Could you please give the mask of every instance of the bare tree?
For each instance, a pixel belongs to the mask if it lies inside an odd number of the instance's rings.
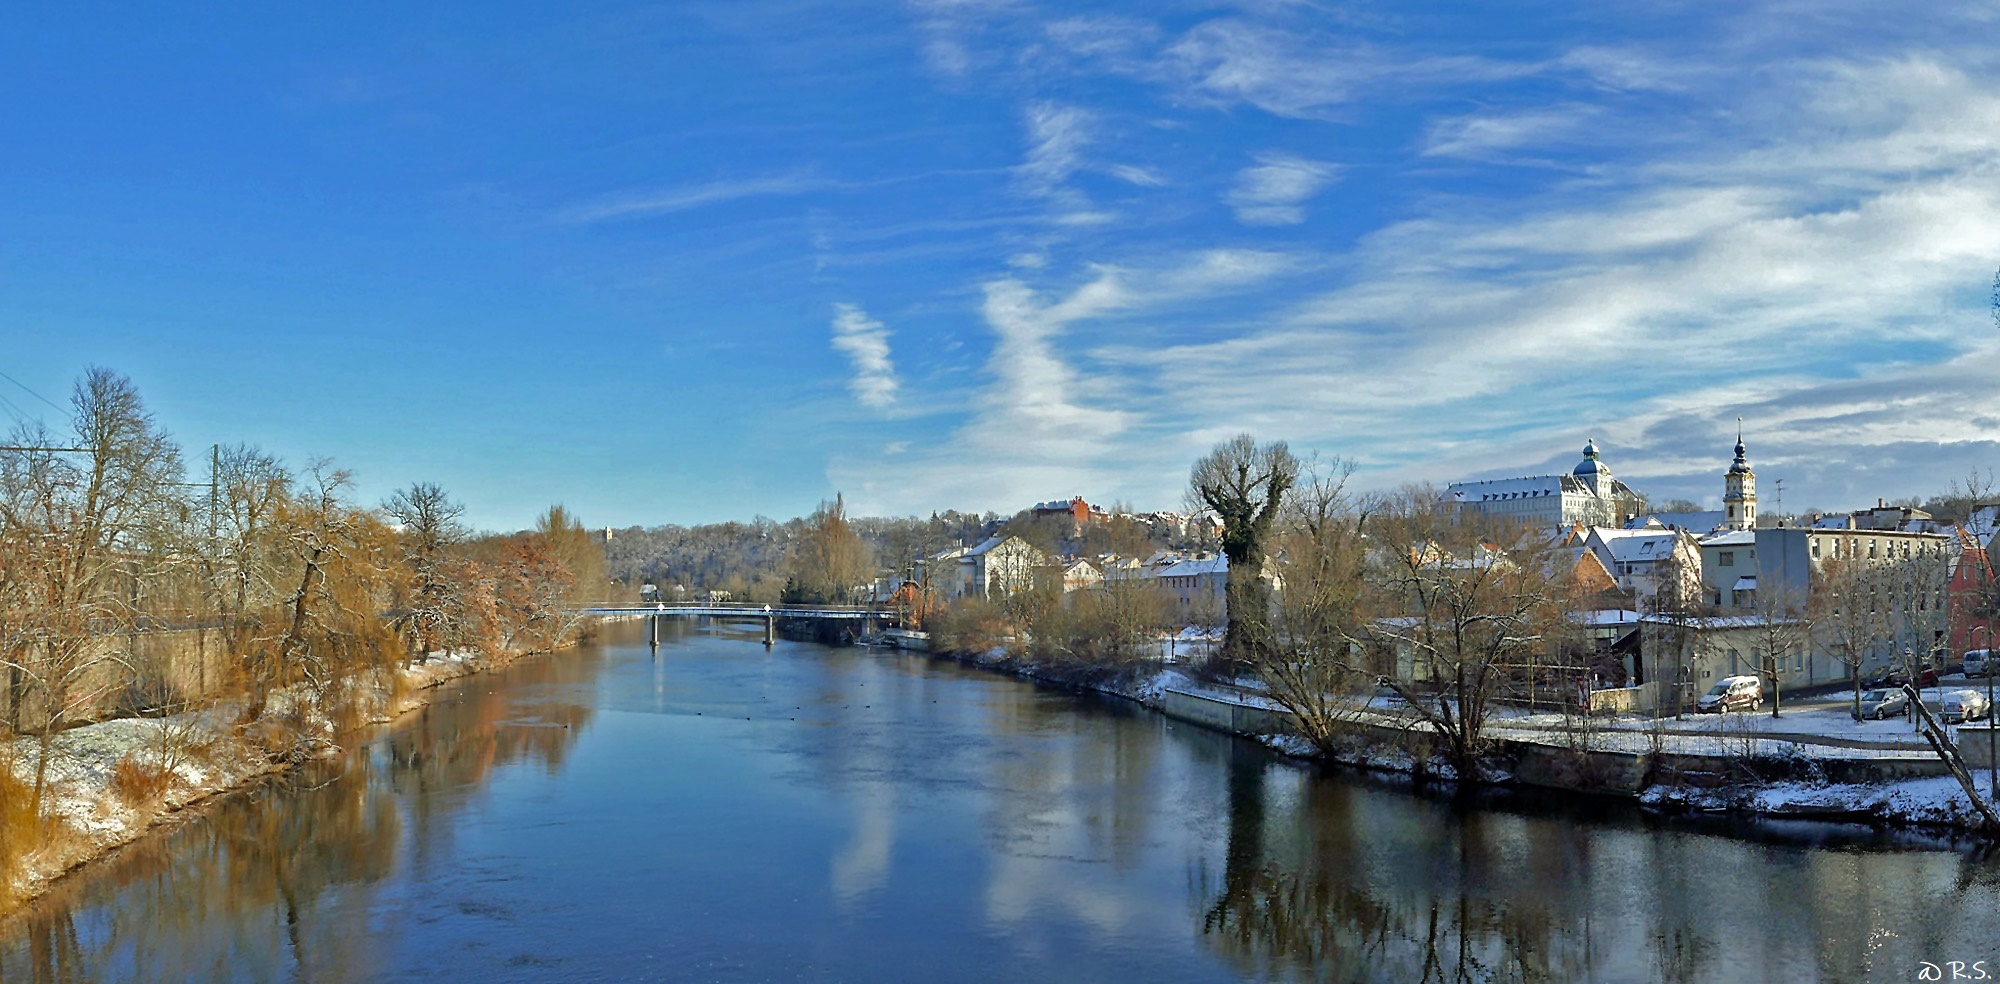
[[[1364,704],[1360,698],[1375,678],[1354,656],[1362,650],[1366,509],[1351,501],[1345,489],[1353,463],[1336,458],[1306,462],[1286,509],[1279,568],[1284,586],[1277,607],[1276,646],[1252,658],[1250,668],[1264,681],[1273,700],[1292,714],[1301,735],[1329,754],[1350,730]]]
[[[59,440],[39,423],[18,428],[12,444],[31,449],[0,453],[0,534],[14,546],[7,573],[13,602],[0,647],[18,698],[31,688],[40,699],[39,749],[33,796],[35,816],[40,817],[53,736],[76,715],[122,684],[123,657],[95,641],[95,634],[135,622],[133,580],[150,561],[133,549],[148,527],[162,521],[163,496],[182,473],[177,447],[157,426],[130,380],[107,369],[93,367],[76,383],[71,396],[71,431]]]
[[[867,546],[856,533],[846,516],[843,496],[837,494],[835,500],[822,503],[806,521],[805,528],[787,564],[788,583],[782,599],[788,603],[847,603],[853,600],[854,589],[872,576],[873,565]]]
[[[1853,690],[1853,713],[1859,717],[1863,667],[1893,636],[1880,568],[1848,558],[1829,558],[1821,564],[1813,592],[1811,614],[1818,643],[1824,652],[1848,666]]]
[[[453,614],[452,581],[446,576],[447,550],[463,541],[469,531],[461,521],[464,505],[453,500],[439,484],[419,482],[394,493],[384,505],[386,511],[399,525],[405,560],[416,581],[416,597],[406,621],[413,635],[414,650],[428,654],[447,631],[447,623]]]
[[[234,648],[242,652],[255,628],[243,621],[248,615],[285,596],[289,588],[282,583],[281,571],[287,567],[288,551],[276,518],[279,509],[292,495],[293,476],[278,459],[251,445],[218,446],[212,463],[209,549],[205,551],[216,611],[222,615]]]
[[[1772,718],[1781,716],[1782,663],[1788,655],[1803,652],[1810,645],[1812,636],[1810,616],[1805,597],[1789,583],[1782,581],[1758,584],[1757,595],[1758,614],[1748,627],[1756,648],[1761,656],[1761,667],[1770,683],[1772,698]]]
[[[386,604],[398,549],[393,534],[376,513],[355,506],[344,497],[352,477],[323,459],[310,466],[298,494],[280,503],[276,518],[288,544],[292,592],[273,608],[267,629],[243,656],[250,691],[245,717],[252,722],[264,718],[270,697],[283,691],[293,744],[275,750],[297,755],[319,739],[304,730],[319,713],[334,721],[354,707],[335,686],[363,671],[382,669],[394,648],[394,630],[380,615]]]
[[[1455,520],[1434,490],[1413,488],[1381,511],[1369,525],[1378,551],[1371,595],[1377,616],[1370,631],[1411,655],[1412,663],[1437,691],[1423,694],[1410,679],[1390,681],[1442,741],[1448,758],[1462,779],[1477,779],[1485,746],[1484,729],[1492,697],[1506,675],[1549,647],[1552,632],[1565,616],[1546,541],[1518,528],[1481,528]]]
[[[1271,595],[1263,577],[1269,541],[1285,496],[1297,479],[1299,464],[1283,441],[1260,445],[1247,433],[1223,442],[1193,466],[1190,477],[1191,497],[1223,521],[1222,546],[1229,565],[1225,590],[1228,621],[1222,655],[1227,660],[1246,661],[1271,651],[1274,643],[1270,622]]]

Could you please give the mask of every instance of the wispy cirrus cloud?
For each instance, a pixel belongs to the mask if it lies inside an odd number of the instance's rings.
[[[898,385],[889,345],[890,333],[882,323],[869,317],[858,305],[838,302],[832,322],[832,345],[848,358],[854,372],[848,387],[859,402],[872,409],[882,410],[893,406],[897,400]]]
[[[1835,447],[1885,495],[1914,494],[1907,477],[1867,462],[1869,447],[1906,457],[1927,438],[1978,451],[1977,429],[1940,422],[1946,416],[2000,420],[2000,382],[1982,304],[2000,244],[2000,99],[1981,76],[1937,57],[1913,56],[1794,67],[1797,86],[1783,97],[1785,128],[1736,135],[1734,145],[1690,144],[1630,170],[1624,182],[1580,178],[1514,201],[1456,202],[1453,209],[1390,224],[1362,240],[1348,285],[1244,319],[1254,327],[1232,337],[1123,355],[1186,405],[1188,423],[1260,414],[1277,432],[1362,456],[1384,480],[1451,478],[1540,461],[1550,447],[1566,458],[1579,426],[1618,444],[1655,493],[1709,496],[1716,447],[1697,472],[1639,464],[1699,462],[1702,449],[1648,437],[1650,420],[1699,418],[1721,424],[1742,412],[1765,438],[1770,463],[1831,489],[1837,474],[1810,457]]]
[[[1025,159],[1016,171],[1029,193],[1044,195],[1053,193],[1082,166],[1084,152],[1094,138],[1096,114],[1086,110],[1049,101],[1040,101],[1030,105],[1023,114],[1029,142]]]
[[[1471,114],[1447,117],[1432,121],[1419,152],[1425,156],[1488,159],[1526,148],[1546,149],[1574,138],[1592,121],[1604,115],[1602,108],[1587,104],[1572,103],[1515,111]]]
[[[1305,203],[1338,178],[1341,170],[1338,165],[1285,154],[1268,153],[1256,155],[1257,164],[1238,172],[1235,185],[1223,199],[1234,210],[1238,220],[1248,225],[1284,225],[1302,223],[1306,216]]]
[[[647,192],[621,195],[567,208],[557,214],[565,222],[581,224],[678,213],[750,198],[789,197],[842,187],[841,182],[801,172],[745,178],[728,179]]]
[[[1036,288],[1022,272],[984,282],[979,317],[991,334],[992,347],[984,368],[987,381],[964,401],[968,418],[942,442],[908,449],[892,486],[880,482],[862,462],[834,462],[829,472],[840,487],[859,491],[856,508],[913,509],[926,502],[948,501],[995,509],[1082,483],[1098,488],[1124,487],[1132,479],[1131,461],[1179,453],[1179,446],[1134,445],[1133,434],[1152,428],[1154,408],[1143,409],[1132,400],[1133,381],[1101,367],[1102,336],[1081,345],[1072,337],[1085,327],[1247,291],[1298,269],[1297,259],[1284,253],[1250,250],[1210,250],[1171,257],[1149,265],[1094,265],[1087,279],[1063,292]]]

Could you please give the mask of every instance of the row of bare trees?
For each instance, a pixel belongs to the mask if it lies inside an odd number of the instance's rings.
[[[240,728],[295,742],[354,719],[366,686],[392,686],[395,665],[443,648],[492,653],[553,648],[573,631],[576,585],[603,583],[602,549],[558,506],[531,533],[474,538],[460,520],[464,509],[435,484],[415,483],[376,509],[355,502],[350,475],[321,460],[296,473],[274,456],[248,445],[214,448],[204,481],[190,482],[180,449],[156,422],[129,378],[93,367],[73,387],[66,428],[31,422],[15,428],[0,453],[0,737],[31,734],[36,742],[32,815],[40,819],[56,735],[77,723],[109,715],[185,711],[208,702],[231,701]],[[190,667],[162,665],[139,640],[166,631],[200,636]]]
[[[1303,736],[1331,752],[1349,737],[1369,699],[1383,689],[1395,695],[1458,775],[1478,776],[1487,750],[1487,719],[1498,697],[1552,687],[1566,704],[1593,670],[1587,627],[1573,616],[1592,589],[1574,582],[1575,559],[1546,534],[1457,513],[1434,488],[1411,486],[1390,494],[1354,497],[1346,487],[1353,467],[1341,459],[1300,461],[1281,443],[1261,444],[1246,434],[1219,445],[1191,470],[1191,499],[1221,516],[1229,559],[1228,624],[1219,669],[1257,677],[1273,700],[1292,713]]]
[[[1345,485],[1352,468],[1342,461],[1298,460],[1283,443],[1261,444],[1244,434],[1221,444],[1192,468],[1190,499],[1222,517],[1229,560],[1228,627],[1218,671],[1254,675],[1296,719],[1303,734],[1330,751],[1351,732],[1369,696],[1391,690],[1460,775],[1478,775],[1489,711],[1498,696],[1514,692],[1534,702],[1537,687],[1555,687],[1567,709],[1591,680],[1623,670],[1599,653],[1581,613],[1599,605],[1598,587],[1578,580],[1576,548],[1546,534],[1456,511],[1434,488],[1409,487],[1387,495],[1350,496]],[[1668,564],[1649,606],[1674,650],[1700,645],[1699,636],[1722,628],[1748,638],[1757,667],[1777,691],[1787,660],[1816,650],[1847,666],[1857,708],[1864,672],[1889,656],[1912,677],[1923,660],[1937,658],[1950,629],[1949,585],[1954,555],[1937,544],[1917,543],[1884,558],[1835,557],[1816,562],[1805,585],[1760,584],[1754,614],[1722,619],[1704,596],[1699,567]],[[1283,585],[1274,601],[1268,588]]]

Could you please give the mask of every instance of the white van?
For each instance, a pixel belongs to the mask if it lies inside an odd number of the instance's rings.
[[[1720,713],[1731,710],[1747,709],[1753,711],[1760,710],[1762,701],[1762,682],[1760,677],[1753,675],[1743,675],[1723,678],[1708,692],[1697,699],[1696,711],[1706,713]]]
[[[1985,676],[1991,674],[1995,668],[1990,649],[1968,650],[1964,655],[1963,673],[1966,677]]]

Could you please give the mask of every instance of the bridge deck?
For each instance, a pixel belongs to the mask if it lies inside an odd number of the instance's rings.
[[[765,617],[855,620],[888,617],[894,613],[877,609],[852,607],[794,607],[747,605],[685,605],[651,604],[589,606],[583,610],[586,615],[642,615],[761,619]]]

